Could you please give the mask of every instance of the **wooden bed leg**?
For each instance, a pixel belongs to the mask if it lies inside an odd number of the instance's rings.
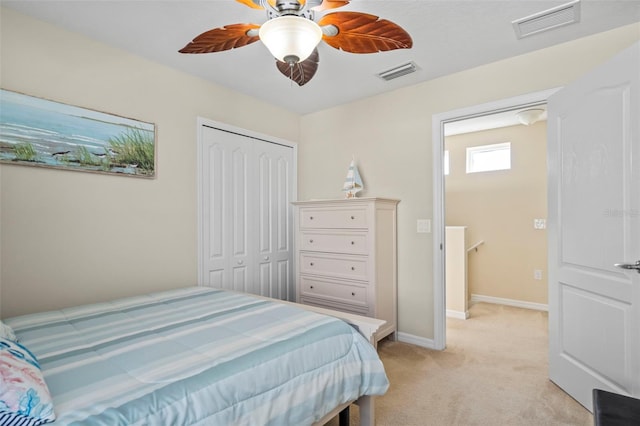
[[[341,411],[340,410],[339,417],[339,426],[349,426],[350,422],[350,413],[349,406],[348,406]]]
[[[368,396],[366,395],[361,397],[357,401],[359,408],[360,422],[360,426],[375,426],[375,411],[374,396]]]

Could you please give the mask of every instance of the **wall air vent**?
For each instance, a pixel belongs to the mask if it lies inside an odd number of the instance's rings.
[[[396,78],[415,72],[419,69],[414,62],[409,62],[388,70],[378,73],[377,76],[385,81],[389,81]]]
[[[568,3],[513,21],[511,21],[518,39],[536,34],[566,25],[579,22],[580,20],[580,0],[575,0]]]

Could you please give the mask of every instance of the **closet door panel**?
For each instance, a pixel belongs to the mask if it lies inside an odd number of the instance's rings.
[[[258,269],[258,273],[259,277],[258,282],[259,283],[258,294],[270,297],[274,297],[272,289],[273,282],[272,275],[272,267],[271,263],[260,263]]]
[[[269,254],[272,250],[272,234],[273,230],[272,223],[272,158],[266,153],[262,152],[258,157],[258,195],[257,199],[258,205],[258,241],[259,239],[258,249],[260,254]]]
[[[221,288],[244,291],[248,275],[246,269],[251,262],[251,250],[248,246],[248,237],[251,233],[248,210],[249,187],[251,179],[250,172],[251,144],[246,137],[205,128],[203,133],[202,180],[203,202],[203,230],[203,246],[205,269],[202,274],[204,285]]]
[[[205,266],[206,270],[203,276],[206,285],[224,288],[231,288],[223,284],[230,281],[230,275],[228,269],[228,260],[229,252],[225,234],[225,226],[228,218],[224,208],[224,201],[225,187],[228,183],[225,162],[226,151],[225,146],[208,137],[204,142],[203,169],[205,173],[203,181],[203,190],[208,196],[207,202],[203,203],[203,233],[208,236],[204,240],[203,249]]]
[[[224,219],[222,198],[224,193],[225,176],[223,167],[224,155],[222,148],[218,143],[210,147],[209,152],[209,189],[208,191],[210,195],[209,212],[207,224],[209,229],[208,249],[209,259],[213,260],[224,258],[223,229]]]
[[[289,147],[273,144],[256,144],[256,156],[258,160],[259,192],[257,197],[259,214],[257,222],[259,239],[257,257],[261,267],[268,264],[268,272],[261,272],[258,277],[263,295],[281,299],[289,299],[293,296],[290,290],[292,279],[292,256],[291,213],[292,189],[291,184],[293,161],[293,150]]]
[[[247,274],[247,266],[238,266],[233,268],[233,281],[231,286],[231,290],[243,292],[248,292],[247,285],[248,285]]]
[[[231,199],[230,208],[231,206],[230,217],[233,224],[229,229],[231,230],[231,239],[233,250],[233,256],[236,263],[239,261],[246,263],[248,254],[248,240],[247,242],[249,228],[248,219],[249,175],[248,177],[249,163],[249,146],[243,143],[231,152],[231,184],[228,192]]]
[[[290,231],[291,227],[292,210],[291,206],[292,190],[290,186],[292,171],[292,152],[286,152],[283,154],[289,154],[278,158],[275,170],[275,175],[276,183],[275,187],[277,191],[275,195],[276,201],[275,205],[276,213],[274,218],[276,223],[275,225],[277,241],[276,242],[278,251],[291,251],[292,236]]]
[[[278,261],[277,273],[277,277],[276,284],[274,291],[275,295],[271,297],[277,298],[283,300],[294,300],[294,297],[292,289],[293,288],[292,275],[292,263],[288,260]]]
[[[218,129],[203,126],[201,135],[202,201],[202,259],[204,263],[201,275],[203,285],[258,294],[275,298],[293,300],[295,294],[292,288],[292,236],[291,229],[294,169],[293,148]]]
[[[215,270],[209,271],[208,278],[208,285],[212,287],[220,288],[224,288],[225,278],[224,280],[225,270],[223,269],[218,269],[220,270]]]
[[[267,153],[260,151],[256,153],[258,168],[257,194],[255,198],[257,210],[256,223],[258,232],[257,237],[256,254],[258,263],[258,267],[256,271],[256,279],[259,289],[259,294],[270,297],[273,297],[271,290],[273,283],[273,278],[271,265],[272,245],[272,210],[271,206],[272,196],[272,157]]]

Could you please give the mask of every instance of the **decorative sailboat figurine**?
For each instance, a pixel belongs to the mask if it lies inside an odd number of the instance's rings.
[[[353,158],[349,166],[347,176],[343,188],[343,192],[345,192],[345,198],[355,198],[357,193],[364,188],[363,183],[354,159]]]

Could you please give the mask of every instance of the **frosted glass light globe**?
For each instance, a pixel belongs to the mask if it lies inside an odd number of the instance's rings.
[[[303,61],[309,57],[322,38],[322,29],[312,20],[297,16],[281,16],[270,20],[266,22],[260,27],[259,34],[260,39],[267,47],[274,57],[281,61],[292,64]]]

